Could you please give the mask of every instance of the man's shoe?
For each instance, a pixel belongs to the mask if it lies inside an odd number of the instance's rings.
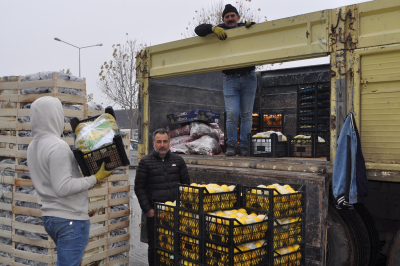
[[[246,146],[240,147],[240,155],[243,156],[247,156],[247,144]]]
[[[226,156],[235,156],[236,154],[236,146],[233,144],[228,144],[227,151],[225,153]]]

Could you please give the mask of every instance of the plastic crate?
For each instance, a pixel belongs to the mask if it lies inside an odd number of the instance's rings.
[[[177,209],[175,206],[167,205],[163,203],[154,202],[154,206],[155,216],[155,221],[156,225],[159,225],[168,228],[174,229],[176,224],[176,215]]]
[[[248,150],[248,156],[253,156],[258,157],[256,156],[267,157],[284,157],[288,156],[288,141],[279,141],[277,134],[271,134],[270,137],[260,138],[253,138],[249,133],[248,138],[248,143],[250,143],[250,146]]]
[[[290,145],[291,145],[290,150],[290,156],[293,157],[302,157],[311,158],[322,157],[326,157],[327,153],[327,143],[325,142],[318,142],[318,138],[317,136],[313,134],[310,138],[302,138],[292,139]]]
[[[172,229],[159,226],[156,226],[155,235],[155,247],[163,249],[169,252],[174,252],[175,250],[175,239],[176,235],[174,231]]]
[[[304,242],[304,235],[305,231],[304,224],[305,226],[304,219],[304,215],[298,215],[291,218],[294,220],[289,223],[284,223],[278,219],[274,220],[273,234],[272,232],[273,244],[273,250],[288,246],[291,246],[295,244],[300,244]]]
[[[175,257],[174,253],[170,252],[160,249],[156,248],[155,251],[155,265],[158,266],[175,266]]]
[[[289,184],[293,189],[298,191],[297,193],[281,194],[276,189],[272,188],[264,188],[243,186],[243,207],[250,210],[257,212],[258,211],[264,211],[271,212],[272,218],[283,218],[305,213],[305,185],[293,185]]]
[[[237,184],[233,191],[217,193],[211,193],[204,187],[199,187],[179,184],[178,189],[178,196],[177,205],[182,208],[198,212],[208,212],[216,210],[220,210],[235,209],[239,207],[240,202],[240,198],[241,186]],[[229,185],[231,184],[218,182],[215,184],[222,185],[224,184]]]
[[[276,250],[274,251],[273,266],[285,266],[289,265],[296,266],[301,266],[305,265],[304,250],[305,250],[304,245],[304,244],[300,245],[299,244],[299,249],[293,252],[282,255],[277,251]]]
[[[177,211],[177,229],[178,231],[195,237],[199,237],[202,236],[202,232],[201,227],[203,223],[204,216],[194,211],[190,211],[186,209],[180,208]]]
[[[260,266],[269,265],[268,246],[264,244],[262,247],[255,249],[247,251],[241,251],[238,247],[232,246],[220,246],[210,242],[205,241],[205,259],[204,264],[211,266],[218,266],[222,265],[227,266],[235,266],[239,265],[254,266]]]
[[[203,253],[204,255],[203,246],[203,240],[200,238],[194,237],[186,234],[180,233],[178,233],[177,251],[178,249],[177,255],[182,258],[185,258],[198,263],[202,263],[203,261]]]
[[[76,148],[73,149],[73,153],[84,176],[89,176],[95,174],[100,168],[103,162],[105,163],[106,170],[111,170],[116,168],[120,166],[128,166],[130,163],[128,158],[126,154],[121,134],[116,134],[113,139],[113,143],[91,151],[86,153],[84,153],[80,150]],[[93,121],[101,115],[90,117],[89,118],[80,120],[76,117],[72,119],[70,123],[72,128],[73,132],[75,132],[76,127],[81,123]],[[104,113],[110,113],[115,119],[115,115],[112,107],[107,107]]]
[[[260,222],[251,224],[242,224],[234,218],[228,218],[205,214],[204,217],[204,236],[206,240],[212,241],[219,244],[226,245],[238,245],[244,243],[253,242],[259,240],[266,239],[268,230],[268,219],[267,212],[262,213],[257,213],[266,215],[264,219]]]

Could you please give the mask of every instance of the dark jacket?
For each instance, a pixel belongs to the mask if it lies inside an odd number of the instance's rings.
[[[175,201],[176,197],[176,191],[177,183],[190,184],[190,179],[186,164],[181,156],[174,154],[169,151],[164,159],[160,158],[156,151],[154,151],[147,155],[140,160],[136,173],[134,190],[139,202],[140,206],[144,213],[146,213],[153,208],[153,203],[156,202]]]
[[[201,24],[195,28],[195,33],[199,36],[204,37],[209,34],[214,32],[212,30],[213,25],[209,24]],[[238,69],[223,70],[222,72],[227,75],[247,73],[255,70],[255,66],[250,66],[252,67],[236,68]],[[227,27],[224,23],[222,23],[218,25],[217,26],[227,30],[232,29]],[[238,27],[242,27],[245,26],[245,23],[238,23]],[[256,23],[251,21],[252,25]]]

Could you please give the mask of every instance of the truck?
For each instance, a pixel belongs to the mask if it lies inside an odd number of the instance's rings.
[[[400,0],[376,0],[368,2],[319,11],[257,24],[249,29],[241,28],[229,30],[228,39],[222,42],[212,34],[205,37],[196,37],[148,47],[137,54],[137,75],[140,88],[139,96],[138,139],[139,145],[138,160],[152,151],[151,132],[157,128],[167,126],[166,114],[185,110],[204,109],[224,113],[224,104],[221,86],[222,74],[220,70],[330,56],[328,79],[330,94],[329,119],[327,125],[329,136],[329,152],[326,158],[276,158],[182,155],[187,164],[192,181],[198,183],[215,181],[240,183],[251,186],[266,183],[288,183],[306,186],[306,206],[305,265],[375,265],[379,262],[389,265],[400,265],[400,160],[400,144],[396,134],[400,129]],[[353,210],[339,210],[335,208],[330,188],[338,138],[345,118],[351,112],[354,116],[360,135],[363,154],[366,162],[369,193],[364,203],[355,205]],[[258,73],[259,89],[263,90],[259,83],[264,74]]]

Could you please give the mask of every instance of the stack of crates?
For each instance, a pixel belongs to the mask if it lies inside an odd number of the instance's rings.
[[[267,238],[268,243],[269,265],[279,266],[282,265],[304,265],[305,262],[304,257],[305,246],[304,242],[305,224],[305,186],[289,185],[297,192],[285,194],[281,194],[276,188],[269,188],[251,187],[243,186],[243,207],[253,211],[264,211],[268,212],[269,231]]]
[[[179,184],[176,202],[177,207],[161,203],[155,203],[156,243],[155,261],[158,266],[186,265],[199,266],[255,266],[278,265],[304,265],[304,252],[305,186],[290,185],[295,191],[285,194],[279,193],[277,189],[271,188],[248,187],[236,184],[234,191],[216,193],[204,187],[184,185]],[[239,219],[244,213],[250,214],[247,220]],[[236,214],[230,210],[236,209]]]
[[[176,250],[176,229],[177,208],[173,206],[162,203],[155,203],[155,209],[154,207],[155,215],[155,244],[156,248],[155,253],[155,257],[156,265],[165,266],[174,266],[176,258],[175,254]]]
[[[3,78],[0,82],[0,213],[0,256],[5,256],[0,263],[8,265],[40,265],[44,263],[50,266],[57,262],[56,246],[44,229],[41,217],[42,215],[26,162],[26,149],[32,139],[30,122],[19,118],[30,116],[29,103],[43,96],[52,96],[58,98],[63,104],[68,104],[80,107],[75,109],[64,109],[64,117],[77,117],[81,119],[100,114],[105,111],[89,110],[85,100],[86,90],[85,78],[80,82],[58,79],[58,73],[53,73],[52,79],[21,82],[22,76]],[[88,191],[90,225],[89,243],[86,248],[81,265],[129,265],[129,181],[128,167],[120,167],[114,174]],[[51,93],[33,94],[21,94],[21,90],[26,88],[51,88]],[[70,146],[74,145],[74,140],[69,123],[64,123],[64,139]],[[81,95],[74,95],[58,92],[59,87],[73,89],[82,91]],[[123,139],[126,152],[129,154],[129,135]]]

